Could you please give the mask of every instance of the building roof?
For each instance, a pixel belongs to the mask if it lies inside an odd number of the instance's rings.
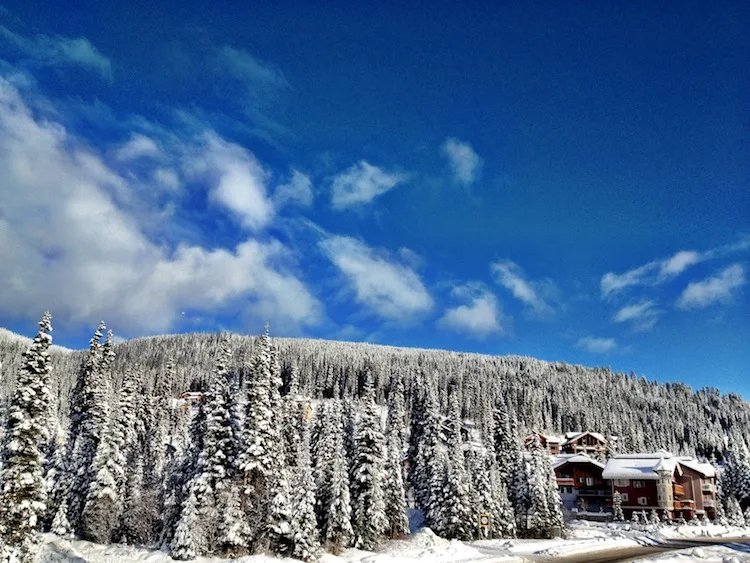
[[[681,466],[686,467],[695,471],[702,475],[703,477],[710,478],[716,477],[716,470],[711,464],[697,461],[693,458],[685,457],[678,458],[678,462]]]
[[[601,469],[604,469],[605,465],[584,454],[560,454],[562,455],[553,456],[552,463],[553,470],[569,463],[578,464],[591,464]]]
[[[602,474],[604,479],[624,479],[655,480],[659,479],[659,475],[656,471],[663,468],[673,473],[678,469],[678,461],[669,452],[657,452],[649,454],[629,454],[619,455],[609,459],[606,464]]]
[[[606,444],[607,441],[602,434],[596,432],[584,431],[577,432],[565,432],[565,443],[570,443],[576,441],[586,435],[589,435],[596,439],[596,440]]]

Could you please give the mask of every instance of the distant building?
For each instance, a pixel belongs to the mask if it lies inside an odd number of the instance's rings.
[[[560,445],[562,441],[559,437],[537,433],[541,445],[546,451],[552,455],[556,455],[560,453]],[[534,433],[527,435],[524,441],[525,449],[529,449],[533,440]]]
[[[589,431],[584,432],[567,432],[564,437],[561,447],[562,453],[577,454],[586,454],[593,457],[604,456],[607,449],[607,441],[602,434]]]
[[[618,455],[608,460],[602,473],[603,478],[611,482],[612,492],[618,491],[622,496],[622,505],[625,516],[629,518],[634,510],[656,510],[666,512],[673,518],[683,517],[688,521],[700,515],[713,519],[716,513],[715,479],[716,475],[714,468],[709,464],[699,462],[693,458],[673,456],[670,452],[661,451],[656,453]]]

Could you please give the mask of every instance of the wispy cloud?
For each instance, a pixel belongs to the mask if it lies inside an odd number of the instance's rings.
[[[529,280],[521,268],[515,262],[508,260],[494,262],[490,267],[493,277],[498,284],[510,291],[513,296],[524,304],[534,314],[539,317],[548,317],[554,314],[556,310],[544,299],[543,293],[555,293],[554,284],[549,280],[538,282]]]
[[[694,265],[711,259],[723,257],[750,249],[750,237],[743,236],[736,242],[702,252],[691,250],[682,250],[667,258],[655,260],[643,265],[620,274],[608,272],[601,279],[600,286],[602,298],[606,298],[614,295],[630,287],[639,286],[656,286],[667,282],[675,278]]]
[[[646,331],[651,329],[657,322],[662,312],[656,308],[655,303],[650,300],[645,300],[640,302],[623,307],[613,317],[614,322],[621,323],[630,323],[634,330],[639,331]]]
[[[469,334],[471,336],[482,339],[492,334],[506,332],[499,322],[501,315],[495,295],[479,283],[471,283],[454,287],[451,293],[454,298],[467,302],[452,308],[448,308],[438,322],[439,327],[457,332]]]
[[[677,306],[682,309],[693,309],[704,308],[718,302],[730,302],[735,291],[746,283],[744,268],[741,264],[735,263],[719,272],[714,276],[698,282],[692,282],[684,289],[677,301]]]
[[[274,206],[267,193],[266,185],[268,174],[250,151],[236,144],[229,142],[210,132],[204,135],[204,143],[190,152],[185,165],[186,171],[189,175],[206,178],[210,185],[210,198],[232,212],[240,219],[242,225],[253,230],[259,230],[267,226],[271,221],[275,212]]]
[[[72,38],[60,36],[37,35],[31,38],[27,38],[12,31],[0,25],[0,44],[4,43],[6,47],[14,50],[29,61],[34,66],[77,66],[93,72],[109,82],[113,80],[112,62],[105,56],[86,38]]]
[[[417,274],[409,267],[395,261],[384,254],[377,252],[363,243],[351,237],[335,235],[327,237],[319,243],[322,250],[331,261],[347,279],[354,291],[356,300],[367,307],[374,314],[382,318],[390,320],[402,319],[428,312],[433,306],[433,300]]]
[[[292,204],[307,207],[312,205],[314,196],[312,183],[310,177],[303,173],[293,169],[292,175],[288,182],[276,188],[273,199],[277,207],[281,207]]]
[[[613,338],[605,338],[599,337],[587,336],[579,339],[576,344],[577,347],[592,353],[603,354],[611,352],[617,349],[617,341]]]
[[[441,146],[442,153],[447,158],[454,177],[455,181],[464,185],[469,185],[475,182],[478,178],[481,170],[482,160],[469,143],[463,142],[454,138],[447,138]]]
[[[339,210],[351,207],[360,206],[368,203],[387,192],[406,180],[406,176],[400,173],[388,172],[363,160],[334,177],[332,185],[332,208]]]
[[[161,155],[161,151],[154,140],[142,134],[133,134],[127,143],[118,149],[116,156],[119,160],[127,161],[145,157],[153,158],[157,158]]]

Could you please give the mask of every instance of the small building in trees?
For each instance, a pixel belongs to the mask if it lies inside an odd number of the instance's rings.
[[[565,436],[560,448],[563,453],[574,454],[585,454],[596,457],[605,455],[607,448],[607,441],[602,434],[596,432],[586,431],[584,432],[566,432]]]
[[[563,454],[555,457],[552,464],[554,470],[561,499],[564,508],[571,511],[602,512],[612,507],[612,488],[610,482],[605,480],[602,475],[605,465],[584,454]]]
[[[539,433],[535,434],[539,437],[539,441],[542,447],[551,455],[556,455],[561,453],[560,447],[562,440],[558,437],[550,435],[546,435]],[[528,451],[532,443],[535,433],[533,433],[525,437],[524,442],[525,447]]]

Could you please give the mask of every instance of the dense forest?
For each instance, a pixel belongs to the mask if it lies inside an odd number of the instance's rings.
[[[527,452],[520,446],[526,433],[594,430],[615,437],[620,451],[665,450],[733,461],[723,482],[733,517],[750,502],[750,461],[740,431],[748,425],[750,407],[738,397],[707,388],[696,392],[682,384],[661,384],[600,368],[588,368],[519,357],[501,357],[315,340],[271,338],[268,329],[259,337],[224,334],[196,334],[142,338],[117,344],[103,323],[95,331],[87,351],[73,351],[51,346],[51,317],[46,314],[33,341],[5,331],[0,333],[3,446],[0,473],[0,556],[20,549],[24,559],[33,553],[36,529],[105,544],[117,541],[160,547],[182,560],[210,554],[234,556],[265,551],[309,560],[351,546],[372,550],[382,538],[409,534],[408,507],[419,510],[430,527],[441,536],[466,540],[478,537],[549,537],[564,530],[563,514],[551,461],[535,433]],[[491,515],[489,526],[477,526],[479,513]]]
[[[389,378],[396,372],[404,376],[406,405],[410,405],[422,372],[435,378],[440,409],[446,411],[449,384],[455,383],[460,390],[462,417],[472,419],[486,432],[495,403],[502,401],[521,432],[559,433],[580,430],[593,430],[608,436],[619,436],[620,451],[639,451],[664,449],[671,452],[721,460],[728,437],[742,439],[742,429],[750,427],[750,404],[734,393],[722,394],[711,386],[695,391],[683,383],[661,383],[631,374],[612,373],[608,368],[593,368],[515,356],[494,356],[320,340],[273,338],[279,352],[283,379],[287,381],[291,366],[296,366],[301,391],[312,398],[357,398],[361,393],[367,373],[373,376],[377,403],[387,403]],[[152,390],[169,362],[173,362],[174,378],[165,383],[171,396],[205,387],[213,368],[215,354],[221,334],[189,334],[141,338],[114,345],[113,386],[120,385],[126,369],[137,365],[143,372],[143,386]],[[63,419],[69,404],[68,397],[86,352],[51,348],[54,402]],[[8,400],[28,339],[0,330],[0,403]],[[231,334],[232,366],[241,375],[253,353],[257,338]]]

